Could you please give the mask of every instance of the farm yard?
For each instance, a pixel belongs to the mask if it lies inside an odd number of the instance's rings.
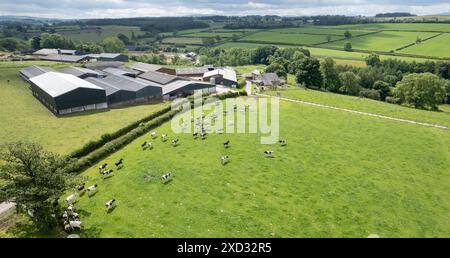
[[[12,141],[17,140],[32,140],[40,142],[48,150],[57,152],[61,154],[67,154],[72,151],[81,147],[90,140],[98,139],[102,135],[109,132],[113,132],[133,122],[167,106],[165,103],[159,104],[141,105],[125,108],[110,109],[106,111],[91,112],[60,117],[55,117],[49,110],[33,97],[28,84],[18,76],[18,71],[22,68],[35,64],[40,65],[56,67],[68,66],[63,64],[41,61],[39,62],[1,62],[0,96],[2,96],[0,103],[0,118],[2,122],[2,130],[0,130],[0,139]],[[5,82],[10,79],[10,83]]]
[[[158,135],[169,133],[169,141],[163,143],[160,138],[151,140],[150,132],[81,174],[88,177],[87,185],[98,184],[98,192],[92,197],[82,196],[76,206],[85,224],[85,229],[79,233],[83,236],[104,237],[354,237],[364,237],[374,233],[384,237],[432,237],[445,236],[449,230],[447,220],[449,209],[446,180],[450,179],[449,170],[450,138],[446,130],[424,127],[351,114],[280,101],[280,137],[287,139],[287,146],[259,144],[259,134],[209,134],[205,140],[196,139],[190,134],[172,135],[169,122],[155,129]],[[125,166],[108,179],[103,179],[97,168],[104,163],[112,164],[122,157]],[[159,177],[165,172],[171,172],[175,175],[170,183],[162,184]],[[117,205],[112,212],[106,213],[104,202],[115,198]],[[154,148],[150,150],[141,150],[141,143],[152,140]],[[220,162],[220,156],[230,156],[230,162],[224,166]],[[275,158],[265,158],[263,151],[274,150]],[[172,147],[170,140],[179,138],[180,146]],[[230,148],[226,149],[221,144],[226,140],[230,140]]]

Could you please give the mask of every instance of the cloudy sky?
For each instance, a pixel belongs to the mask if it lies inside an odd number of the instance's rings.
[[[421,15],[446,13],[450,12],[450,0],[330,0],[209,0],[0,0],[0,15],[13,15],[56,18],[110,18],[156,16],[179,16],[202,15],[249,15],[256,14],[263,15],[268,14],[272,15],[293,16],[325,14],[366,15],[372,15],[382,12],[390,12],[405,11]]]

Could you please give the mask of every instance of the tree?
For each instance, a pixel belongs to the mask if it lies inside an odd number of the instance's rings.
[[[283,65],[282,65],[278,63],[271,63],[270,65],[266,67],[265,72],[268,73],[275,73],[280,77],[287,78],[287,73]]]
[[[125,45],[119,38],[115,37],[108,37],[110,38],[105,38],[101,43],[102,46],[105,52],[118,52],[118,53],[126,51],[126,47]]]
[[[327,42],[330,42],[332,40],[332,36],[331,35],[327,35],[326,38]]]
[[[344,37],[347,39],[351,39],[352,37],[352,33],[348,30],[347,29],[344,33]]]
[[[232,34],[231,40],[234,42],[238,41],[239,40],[239,36],[236,34]]]
[[[323,78],[324,84],[323,82],[325,89],[326,89],[332,92],[338,92],[340,87],[341,87],[341,83],[338,72],[337,71],[335,67],[335,62],[332,58],[326,57],[321,63],[320,67]]]
[[[296,78],[297,82],[301,84],[305,84],[308,87],[316,87],[320,89],[322,86],[323,82],[323,78],[320,69],[320,63],[318,59],[307,57],[309,58],[304,58],[300,63],[298,71],[296,73]]]
[[[358,96],[361,89],[361,87],[359,84],[359,77],[352,72],[348,71],[343,73],[339,75],[342,85],[340,89],[341,92],[346,94]]]
[[[374,53],[370,54],[370,55],[366,57],[366,64],[369,66],[374,66],[372,67],[379,66],[381,65],[381,61],[379,55],[377,54]]]
[[[129,45],[130,43],[130,39],[125,35],[121,33],[120,32],[117,36],[117,38],[121,40],[125,45]]]
[[[40,49],[41,47],[41,38],[39,37],[33,37],[31,40],[31,48],[34,49]]]
[[[52,204],[54,200],[64,194],[67,189],[75,186],[77,182],[73,176],[64,171],[66,160],[56,154],[44,151],[40,145],[29,142],[15,142],[2,145],[0,149],[0,180],[2,180],[4,187],[0,188],[0,200],[8,200],[16,203],[17,211],[23,213],[32,213],[31,219],[39,229],[50,228],[56,225],[58,214],[56,214]]]
[[[396,87],[394,90],[394,96],[399,99],[400,102],[412,105],[417,108],[429,108],[433,110],[438,110],[438,105],[442,104],[446,96],[446,92],[447,82],[436,75],[429,73],[423,73],[421,74],[410,74],[404,77],[401,81],[397,83]]]
[[[390,85],[387,83],[383,81],[376,81],[373,86],[373,89],[378,91],[380,95],[380,99],[383,101],[387,100],[386,99],[390,94]]]
[[[347,51],[352,51],[352,46],[351,42],[347,41],[344,45],[344,50]]]
[[[42,48],[55,48],[68,49],[72,49],[75,47],[73,42],[59,34],[54,34],[45,33],[41,34],[41,40],[40,44]]]
[[[215,39],[213,38],[202,38],[202,43],[203,45],[208,47],[214,45],[215,43]]]

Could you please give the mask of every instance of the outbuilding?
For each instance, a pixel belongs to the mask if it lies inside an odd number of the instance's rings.
[[[91,54],[87,55],[92,59],[96,59],[98,61],[114,61],[127,62],[129,61],[129,57],[126,55],[118,53],[103,53],[99,54]]]
[[[83,79],[90,77],[96,77],[96,78],[105,76],[105,73],[101,72],[102,71],[97,71],[86,68],[78,67],[70,66],[72,67],[67,67],[59,70],[60,72],[68,74],[71,74],[80,78]]]
[[[53,68],[41,66],[34,65],[32,66],[21,69],[19,74],[21,78],[22,78],[26,81],[28,81],[32,78],[38,76],[47,72],[55,72],[55,70]]]
[[[82,79],[70,74],[55,72],[48,72],[30,79],[32,94],[52,112],[60,115],[89,110],[104,109],[108,107],[106,99],[106,93],[104,89]]]
[[[213,84],[218,84],[226,86],[230,86],[235,87],[237,84],[237,77],[236,73],[233,69],[229,68],[220,68],[222,69],[218,69],[206,72],[203,76],[203,81],[212,83]]]

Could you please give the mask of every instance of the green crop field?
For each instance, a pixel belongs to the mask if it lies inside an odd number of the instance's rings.
[[[313,35],[309,34],[289,33],[282,33],[274,31],[261,31],[263,32],[258,32],[248,36],[241,38],[242,41],[253,41],[257,42],[277,44],[277,43],[282,44],[284,43],[289,44],[308,45],[312,45],[327,42],[327,35]],[[331,35],[331,40],[343,39],[345,37],[341,36]]]
[[[51,66],[56,67],[67,66],[67,64],[61,64],[49,62],[0,62],[0,67],[1,71],[0,78],[0,120],[2,124],[0,132],[0,142],[6,141],[27,140],[37,141],[49,150],[64,154],[81,147],[90,140],[98,139],[103,134],[113,132],[133,122],[167,106],[167,103],[148,105],[143,105],[97,112],[90,112],[58,117],[55,116],[36,99],[32,95],[28,84],[19,77],[18,73],[21,68],[36,64]],[[5,82],[10,79],[10,84]]]
[[[287,147],[260,144],[260,134],[210,134],[206,140],[194,140],[191,134],[173,135],[169,122],[154,130],[159,134],[168,133],[171,139],[180,138],[180,145],[176,148],[158,138],[153,141],[154,149],[142,151],[139,144],[150,139],[149,133],[82,173],[88,178],[87,185],[98,183],[98,193],[91,197],[81,196],[76,207],[86,228],[80,232],[82,237],[366,237],[370,234],[377,234],[383,237],[446,237],[449,231],[450,197],[447,183],[450,179],[450,139],[449,131],[364,116],[282,101],[280,105],[280,135],[288,141]],[[100,163],[110,163],[123,157],[125,166],[109,179],[103,179],[96,169]],[[169,184],[162,184],[159,177],[170,170],[175,176]],[[117,207],[107,214],[104,203],[112,198],[116,199]],[[224,166],[219,163],[222,155],[230,155],[230,163]],[[263,151],[271,149],[276,153],[274,158],[265,158]],[[231,140],[231,147],[225,150],[222,145],[223,140]]]
[[[436,35],[436,33],[428,32],[395,32],[387,31],[360,37],[355,37],[349,40],[346,40],[328,43],[323,45],[325,47],[329,47],[344,48],[345,41],[351,41],[353,49],[366,50],[384,51],[388,52],[412,43],[415,43],[417,38],[425,39],[432,36]]]
[[[66,32],[62,31],[58,33],[60,33],[71,39],[75,41],[94,42],[99,42],[108,37],[114,37],[121,33],[125,35],[131,39],[132,32],[134,32],[136,36],[144,34],[139,27],[123,26],[101,26],[101,31],[93,30],[83,30]]]
[[[450,34],[443,34],[439,36],[426,41],[421,43],[404,49],[398,52],[409,54],[418,54],[427,56],[450,57],[449,43],[450,41]]]

